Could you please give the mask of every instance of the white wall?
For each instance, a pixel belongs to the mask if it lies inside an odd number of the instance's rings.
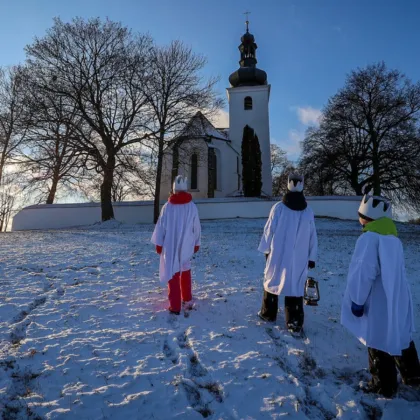
[[[24,208],[13,219],[12,230],[57,229],[89,225],[101,222],[101,211],[99,203],[84,203],[82,204],[69,204],[37,205]],[[271,208],[277,200],[265,200],[245,198],[216,198],[196,200],[201,220],[208,220],[234,218],[267,218]],[[358,220],[357,212],[361,198],[357,197],[309,197],[308,201],[316,216],[331,217],[352,220]],[[118,221],[131,224],[153,222],[153,203],[149,200],[139,202],[132,202],[114,203],[115,216]]]
[[[232,142],[232,146],[239,152],[241,152],[241,148],[243,136],[243,129],[247,125],[253,128],[258,137],[261,149],[262,165],[262,180],[263,184],[262,189],[267,195],[272,195],[271,157],[270,148],[269,117],[269,107],[270,85],[262,86],[246,86],[227,89],[229,105],[229,137]],[[252,98],[253,105],[252,110],[244,110],[244,100],[248,95]],[[242,166],[242,159],[240,161]]]
[[[191,183],[191,157],[194,152],[198,154],[198,190],[189,190],[194,199],[203,199],[208,197],[208,147],[214,148],[217,157],[218,169],[217,175],[218,181],[217,188],[214,193],[216,198],[221,198],[234,193],[238,190],[237,186],[238,182],[237,165],[237,155],[227,142],[222,140],[213,139],[210,144],[201,139],[185,140],[179,150],[179,162],[178,175],[188,176],[188,182]],[[168,152],[165,156],[163,163],[163,167],[160,198],[162,200],[166,200],[171,189],[172,167],[173,158],[172,152]]]
[[[189,192],[193,195],[194,199],[205,198],[208,196],[208,147],[205,141],[201,139],[185,140],[179,148],[179,161],[178,174],[184,176],[188,177],[189,186],[191,181],[190,167],[191,161],[191,157],[194,152],[198,154],[198,189]],[[168,198],[172,187],[171,181],[172,181],[173,152],[171,151],[166,153],[163,164],[162,178],[160,195],[160,199],[164,201]]]

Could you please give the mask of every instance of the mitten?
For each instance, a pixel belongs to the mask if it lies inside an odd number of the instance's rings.
[[[194,249],[194,253],[197,253],[199,251],[200,247],[201,246],[195,246]]]
[[[314,261],[309,261],[308,264],[308,268],[310,269],[314,269],[316,265]]]
[[[162,246],[160,246],[156,245],[156,252],[160,255],[162,252]]]
[[[352,301],[351,310],[354,316],[358,317],[362,317],[364,313],[364,305],[358,305],[353,302]]]

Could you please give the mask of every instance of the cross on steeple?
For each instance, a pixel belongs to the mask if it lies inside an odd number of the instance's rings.
[[[238,47],[240,54],[240,60],[239,62],[240,68],[229,76],[229,81],[232,87],[247,86],[260,86],[267,85],[267,76],[266,72],[256,67],[257,62],[256,55],[257,45],[255,42],[255,37],[249,31],[249,16],[250,12],[247,11],[243,14],[246,15],[246,31],[241,38],[241,43]]]
[[[246,15],[246,31],[249,32],[249,14],[252,12],[247,11],[243,14]]]

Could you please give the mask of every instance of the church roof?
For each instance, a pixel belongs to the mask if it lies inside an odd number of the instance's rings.
[[[200,138],[205,140],[209,142],[213,139],[225,141],[229,141],[228,136],[226,132],[227,129],[219,129],[215,128],[213,124],[202,114],[199,110],[191,119],[176,140],[190,139],[195,138],[195,139]]]
[[[229,128],[215,128],[227,138],[225,139],[229,139]]]

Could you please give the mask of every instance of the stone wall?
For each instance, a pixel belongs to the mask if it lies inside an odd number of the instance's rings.
[[[12,231],[22,230],[59,229],[89,225],[101,222],[101,211],[99,203],[82,203],[80,204],[69,204],[35,205],[24,208],[13,218]],[[236,218],[267,218],[271,208],[278,199],[265,200],[248,198],[216,198],[214,199],[201,199],[195,200],[199,211],[201,220],[210,220]],[[357,197],[308,197],[308,202],[317,217],[328,217],[351,220],[358,220],[357,212],[361,198]],[[130,224],[153,223],[153,203],[149,201],[138,201],[136,202],[128,202],[114,203],[114,210],[116,219],[121,222]]]

